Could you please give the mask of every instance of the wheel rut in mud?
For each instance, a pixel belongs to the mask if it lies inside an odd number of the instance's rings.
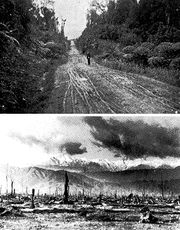
[[[92,60],[91,66],[88,66],[86,57],[79,53],[74,44],[72,44],[69,54],[69,59],[68,63],[58,68],[56,72],[56,76],[55,85],[47,108],[45,112],[48,113],[63,113],[67,114],[71,113],[88,114],[99,114],[103,113],[107,114],[120,113],[171,113],[180,112],[180,92],[179,88],[175,87],[147,77],[135,74],[132,74],[115,70],[99,65]]]

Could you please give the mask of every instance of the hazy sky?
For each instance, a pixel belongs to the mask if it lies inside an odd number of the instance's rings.
[[[122,152],[127,158],[128,162],[132,165],[144,163],[157,165],[161,164],[180,165],[180,118],[177,116],[173,116],[161,118],[160,116],[142,117],[143,116],[117,117],[112,118],[116,123],[109,122],[109,117],[87,118],[79,116],[75,117],[63,117],[52,115],[13,115],[2,115],[0,121],[1,133],[0,131],[1,145],[1,164],[7,164],[18,166],[26,166],[39,164],[47,161],[52,157],[60,158],[63,156],[69,156],[73,158],[82,158],[88,160],[97,160],[99,159],[119,162],[120,165],[123,164],[122,157]],[[128,141],[133,144],[137,141],[140,145],[144,146],[144,153],[129,153],[123,152],[123,143]],[[129,118],[133,122],[129,124]],[[176,126],[177,130],[172,129]],[[142,154],[146,154],[145,158]]]
[[[67,38],[75,38],[79,36],[80,36],[86,25],[86,18],[87,10],[89,7],[89,2],[92,0],[55,0],[55,5],[56,15],[59,17],[60,21],[62,17],[66,19],[67,19],[65,29],[65,35],[69,37]]]
[[[70,39],[79,37],[86,26],[86,20],[87,10],[89,9],[90,5],[90,3],[94,0],[55,0],[55,7],[56,15],[59,19],[60,22],[61,20],[62,19],[60,18],[67,19],[65,29],[65,35]],[[109,1],[107,0],[102,0],[99,2],[106,3]],[[38,1],[40,0],[35,0]]]

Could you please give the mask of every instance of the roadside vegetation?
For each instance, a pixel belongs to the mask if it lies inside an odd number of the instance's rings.
[[[1,101],[1,113],[31,113],[42,112],[45,108],[53,87],[54,79],[54,73],[58,65],[66,62],[68,57],[67,53],[69,45],[63,33],[60,33],[58,29],[59,23],[55,15],[53,8],[53,1],[43,1],[39,4],[32,0],[1,0],[0,5],[0,75],[1,79],[0,84],[2,94]]]
[[[102,64],[109,67],[120,70],[144,75],[178,87],[180,87],[180,13],[180,4],[179,0],[140,0],[139,2],[136,0],[115,0],[106,1],[94,0],[87,15],[87,26],[80,38],[76,40],[76,44],[79,50],[84,54],[89,50],[98,63]]]

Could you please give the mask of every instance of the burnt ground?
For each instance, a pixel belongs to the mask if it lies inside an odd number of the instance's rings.
[[[82,113],[86,114],[97,113],[107,113],[111,114],[115,113],[173,113],[180,112],[180,90],[179,88],[141,75],[123,72],[105,67],[99,65],[92,60],[91,66],[87,66],[87,60],[85,56],[81,55],[74,45],[72,45],[70,50],[68,63],[58,68],[56,72],[56,78],[54,88],[47,107],[44,112],[47,113]]]
[[[165,230],[176,230],[180,229],[180,222],[178,221],[173,223],[157,224],[140,223],[135,219],[137,219],[137,215],[130,214],[126,214],[126,219],[122,220],[117,220],[121,218],[122,214],[116,214],[116,221],[99,221],[95,219],[89,220],[76,214],[64,213],[48,213],[44,214],[26,214],[26,217],[6,218],[0,218],[0,229],[17,230],[43,230],[48,229],[59,230],[59,229],[63,230],[67,230],[71,229],[76,230],[96,230],[94,229],[103,230],[120,230],[118,229],[127,230],[160,230],[158,229]],[[170,216],[166,216],[165,218],[170,218]]]
[[[57,230],[55,229],[67,230],[71,229],[76,230],[117,230],[121,229],[128,230],[180,230],[180,207],[171,203],[159,200],[157,204],[147,204],[141,203],[137,204],[133,203],[119,203],[119,197],[115,201],[114,197],[104,198],[102,203],[99,203],[97,197],[91,197],[92,201],[84,201],[79,198],[77,202],[69,201],[73,204],[62,204],[62,197],[52,197],[44,196],[36,197],[34,201],[35,207],[31,207],[32,201],[27,201],[28,197],[19,196],[20,199],[14,198],[10,198],[10,200],[3,200],[0,206],[0,229],[17,230],[34,230],[49,229]],[[149,211],[154,219],[149,219],[143,216],[144,220],[142,223],[142,207],[148,207]]]

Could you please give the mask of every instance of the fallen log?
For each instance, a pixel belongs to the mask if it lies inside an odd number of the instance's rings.
[[[97,210],[101,210],[107,212],[125,212],[123,213],[128,212],[133,212],[134,210],[133,209],[125,208],[115,208],[112,206],[107,207],[109,206],[97,206],[96,208]]]
[[[180,215],[180,211],[171,211],[165,210],[163,211],[152,211],[153,214],[166,215]]]
[[[33,208],[35,209],[28,208],[24,208],[26,209],[21,209],[22,213],[80,213],[84,210],[82,208],[78,209],[74,208]]]
[[[173,209],[174,208],[174,204],[168,204],[164,205],[160,204],[148,204],[147,206],[151,208],[172,208]],[[145,206],[144,204],[124,204],[124,207],[132,207],[141,208]]]

